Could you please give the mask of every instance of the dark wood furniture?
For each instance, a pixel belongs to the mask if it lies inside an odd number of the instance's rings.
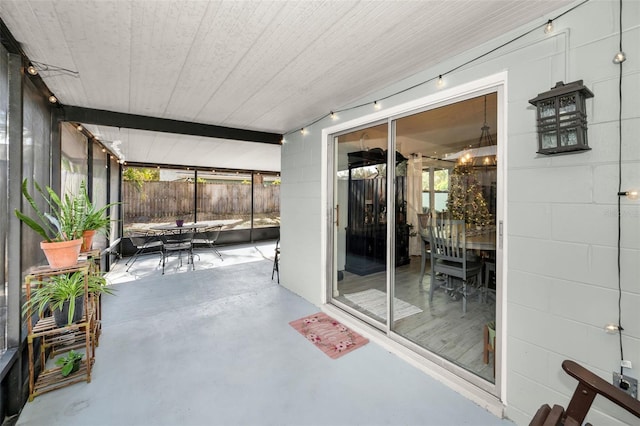
[[[489,362],[490,354],[493,354],[493,375],[495,378],[495,369],[496,365],[495,354],[495,323],[493,320],[492,322],[485,324],[483,328],[483,363],[488,364]]]
[[[578,380],[578,384],[566,410],[562,406],[554,405],[552,409],[547,403],[541,406],[531,421],[529,426],[554,426],[558,425],[577,426],[582,425],[596,396],[601,395],[626,410],[640,419],[640,402],[595,374],[571,360],[565,360],[561,365],[566,373]]]
[[[348,188],[348,221],[346,231],[346,270],[359,275],[366,275],[385,270],[386,266],[387,234],[387,184],[386,173],[381,173],[377,176],[367,175],[363,168],[378,165],[384,165],[387,161],[387,152],[381,149],[373,149],[366,151],[359,151],[348,154],[349,177]],[[408,264],[410,260],[408,249],[409,243],[409,227],[406,216],[406,177],[397,175],[395,184],[396,224],[395,261],[396,266]],[[401,155],[396,153],[396,164],[407,160]]]

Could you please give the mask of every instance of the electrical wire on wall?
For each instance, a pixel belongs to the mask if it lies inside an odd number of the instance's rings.
[[[618,88],[619,106],[618,116],[619,144],[618,167],[618,190],[617,213],[617,226],[618,230],[617,243],[617,274],[618,296],[618,330],[620,357],[620,375],[624,377],[624,356],[622,332],[623,330],[621,318],[622,316],[622,296],[621,273],[621,220],[622,216],[621,212],[622,176],[622,116],[623,96],[622,85],[624,56],[622,42],[623,38],[622,33],[622,0],[619,0],[619,51],[615,56],[613,61],[618,64],[619,70]]]

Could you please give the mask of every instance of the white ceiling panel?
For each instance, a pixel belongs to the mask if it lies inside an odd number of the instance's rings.
[[[146,0],[0,0],[0,16],[31,60],[72,70],[79,74],[44,72],[40,75],[62,104],[96,109],[277,133],[283,133],[302,127],[329,112],[441,62],[445,59],[486,42],[501,34],[533,20],[540,24],[574,0],[401,0],[395,1],[357,0],[292,1]],[[137,138],[155,144],[167,143],[165,135]],[[124,152],[128,161],[142,161],[137,151]]]
[[[242,169],[265,171],[280,171],[280,145],[250,142],[174,134],[104,126],[86,125],[87,130],[93,134],[108,148],[112,150],[120,149],[124,153],[126,161],[165,165],[180,165],[211,168]]]

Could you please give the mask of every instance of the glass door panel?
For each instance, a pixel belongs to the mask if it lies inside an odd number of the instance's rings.
[[[403,262],[398,256],[393,272],[394,298],[392,331],[425,349],[494,384],[493,355],[487,364],[484,357],[485,335],[493,342],[496,316],[495,279],[496,251],[497,141],[497,94],[491,93],[394,120],[396,149],[407,161],[396,167],[396,245],[406,248],[409,261]],[[480,276],[467,277],[466,284],[452,270],[449,274],[432,272],[431,244],[429,226],[441,220],[464,220],[467,265],[482,265]],[[449,265],[454,269],[461,269],[461,265]],[[492,330],[489,337],[486,327]]]
[[[386,276],[387,228],[387,163],[388,127],[386,123],[350,132],[337,137],[334,144],[335,156],[334,203],[336,210],[336,225],[334,229],[335,273],[332,298],[346,309],[355,312],[375,324],[386,324],[387,310],[387,280]]]
[[[496,301],[498,252],[496,244],[498,216],[497,93],[493,92],[345,133],[333,138],[333,205],[335,209],[333,235],[333,280],[331,302],[402,341],[406,340],[464,370],[462,375],[476,384],[495,383],[495,358],[492,349],[496,347]],[[467,266],[480,272],[461,279],[462,265],[449,265],[452,269],[446,271],[431,257],[435,250],[429,228],[437,222],[459,220]],[[388,179],[393,179],[393,185],[388,185]]]

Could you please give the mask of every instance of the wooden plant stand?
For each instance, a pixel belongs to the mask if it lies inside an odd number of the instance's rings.
[[[94,249],[89,251],[80,253],[79,257],[81,260],[85,259],[89,264],[89,275],[101,275],[101,254],[99,249]],[[91,331],[95,346],[94,349],[99,346],[99,339],[101,332],[101,320],[102,316],[101,301],[101,294],[94,295],[94,304],[95,312],[92,330]]]
[[[25,292],[27,303],[30,299],[32,287],[41,285],[53,276],[78,272],[84,274],[85,280],[84,303],[85,307],[83,317],[79,322],[63,327],[57,327],[51,313],[46,314],[38,319],[34,324],[32,319],[34,312],[26,311],[28,337],[27,338],[29,359],[29,402],[39,395],[75,383],[83,381],[90,382],[92,366],[95,358],[96,322],[97,304],[96,297],[88,291],[88,276],[91,266],[91,262],[83,261],[72,267],[57,269],[47,267],[35,268],[25,279]],[[60,373],[61,367],[46,368],[47,359],[56,355],[84,347],[85,355],[81,362],[80,370],[64,378]],[[40,339],[39,358],[42,370],[36,380],[35,373],[35,362],[34,343],[35,339]]]

